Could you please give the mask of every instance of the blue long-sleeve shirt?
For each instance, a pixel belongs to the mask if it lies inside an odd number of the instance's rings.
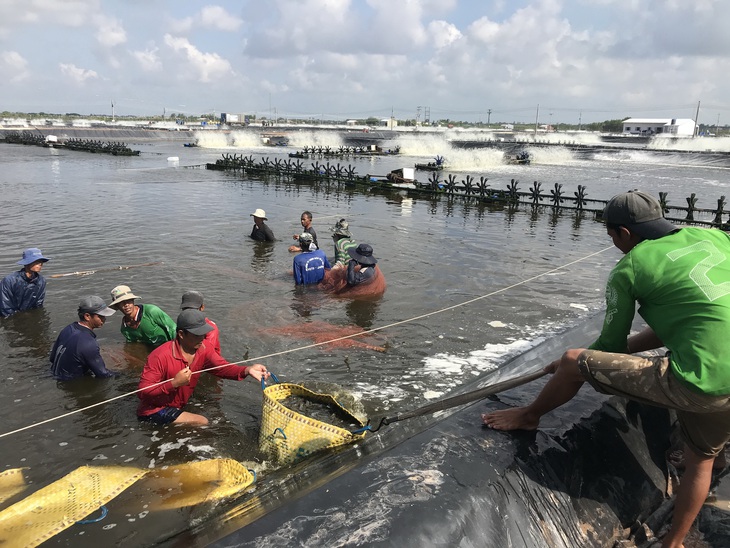
[[[46,282],[44,277],[37,273],[33,273],[32,277],[28,279],[23,268],[8,275],[0,281],[0,316],[7,317],[17,312],[42,307],[45,297]]]
[[[97,377],[113,377],[119,374],[107,370],[104,362],[100,354],[99,346],[95,335],[92,330],[78,323],[74,322],[63,329],[56,340],[50,355],[51,371],[55,379],[63,381],[79,378],[92,373]]]

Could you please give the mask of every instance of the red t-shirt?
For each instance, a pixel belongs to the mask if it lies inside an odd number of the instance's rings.
[[[219,336],[219,330],[216,324],[211,320],[206,317],[206,322],[214,329],[207,333],[204,340],[207,346],[214,349],[215,352],[219,354],[221,353]]]
[[[193,374],[188,385],[174,388],[170,381],[137,393],[141,401],[137,411],[138,416],[147,416],[155,413],[166,407],[182,408],[189,400],[200,377],[200,371],[213,367],[229,364],[226,360],[204,341],[196,352],[190,368]],[[183,357],[179,344],[176,339],[165,343],[153,351],[147,358],[138,387],[142,389],[164,381],[173,379],[177,373],[186,367],[187,363]],[[231,364],[208,372],[223,378],[235,380],[242,380],[247,374],[248,367]]]

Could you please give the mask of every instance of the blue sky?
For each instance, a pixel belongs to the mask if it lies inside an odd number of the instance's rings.
[[[596,121],[630,116],[692,118],[700,101],[700,123],[730,123],[730,101],[727,94],[730,71],[730,33],[724,28],[730,18],[730,3],[725,0],[426,0],[266,0],[199,2],[184,0],[2,0],[0,6],[0,111],[111,114],[111,100],[120,115],[198,114],[223,112],[305,118],[347,119],[371,116],[415,118],[418,106],[429,109],[431,119],[483,121],[500,122],[533,122],[539,104],[542,119],[570,123]]]

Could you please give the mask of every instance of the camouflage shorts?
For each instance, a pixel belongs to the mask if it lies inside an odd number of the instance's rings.
[[[652,356],[648,357],[588,350],[579,355],[578,365],[586,380],[599,392],[616,395],[644,403],[676,410],[685,442],[698,454],[710,457],[718,454],[730,438],[730,396],[712,396],[692,391],[679,381],[671,371],[668,358],[663,356]]]

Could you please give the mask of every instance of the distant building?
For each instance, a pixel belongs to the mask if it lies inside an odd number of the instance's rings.
[[[389,129],[394,129],[398,124],[397,120],[394,118],[384,118],[386,119],[381,119],[381,126],[384,126]]]
[[[630,135],[644,135],[649,136],[653,135],[692,136],[695,134],[697,126],[694,120],[690,119],[653,119],[631,118],[623,121],[623,134]]]
[[[238,114],[225,113],[221,113],[220,118],[220,123],[224,124],[239,123],[240,123],[240,115]]]

